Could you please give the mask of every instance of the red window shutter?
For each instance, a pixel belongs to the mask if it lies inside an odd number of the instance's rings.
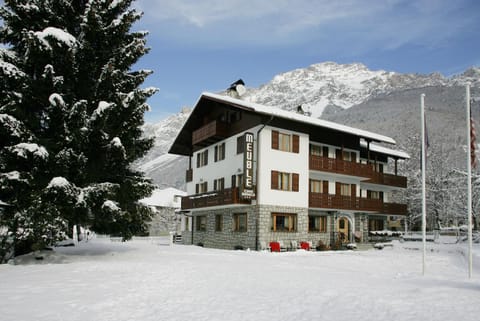
[[[214,155],[214,162],[217,162],[218,160],[218,146],[215,146]]]
[[[356,153],[355,152],[351,152],[351,158],[352,162],[356,162]]]
[[[293,148],[292,152],[295,153],[299,153],[299,137],[298,135],[294,135],[292,136],[293,144]]]
[[[293,173],[292,176],[292,190],[296,192],[300,191],[299,190],[299,174],[295,173]]]
[[[354,197],[356,197],[356,184],[351,184],[351,195],[352,199]]]
[[[271,171],[271,189],[279,189],[278,182],[278,171]]]
[[[278,150],[279,148],[279,132],[277,131],[272,131],[272,149],[274,149]]]
[[[323,181],[323,192],[324,194],[328,194],[328,181]]]
[[[337,195],[341,195],[341,184],[338,182],[336,182],[336,189],[335,194]]]

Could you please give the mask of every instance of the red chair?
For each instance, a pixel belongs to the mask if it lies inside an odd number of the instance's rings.
[[[304,250],[309,251],[310,249],[310,244],[307,242],[301,242],[300,244],[300,248]]]
[[[271,252],[279,252],[281,251],[280,247],[280,243],[278,242],[271,242],[269,243]]]

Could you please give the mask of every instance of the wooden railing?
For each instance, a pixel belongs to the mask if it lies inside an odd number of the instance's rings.
[[[195,145],[209,140],[213,138],[224,139],[227,135],[227,127],[225,123],[215,120],[203,126],[196,130],[192,134],[192,144]]]
[[[310,155],[309,162],[309,166],[310,170],[315,170],[328,172],[352,176],[368,178],[365,182],[368,183],[392,186],[403,188],[407,187],[407,181],[406,177],[383,173],[375,172],[372,165],[358,163],[331,158],[313,155]]]
[[[378,199],[371,199],[355,197],[334,195],[322,193],[309,193],[309,207],[317,208],[336,209],[375,212],[384,214],[407,215],[407,207],[405,204],[385,203]]]
[[[232,204],[251,204],[251,200],[241,198],[239,192],[239,187],[231,189],[226,189],[219,191],[215,191],[199,194],[182,197],[181,206],[182,209],[191,209]]]

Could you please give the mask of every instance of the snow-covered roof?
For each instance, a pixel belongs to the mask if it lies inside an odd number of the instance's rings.
[[[242,106],[253,110],[258,113],[295,121],[330,129],[358,136],[380,142],[392,144],[396,144],[395,140],[390,137],[360,129],[355,128],[340,124],[324,120],[307,116],[284,110],[279,108],[266,106],[238,99],[228,96],[204,92],[199,99],[199,102],[202,97],[213,98],[211,99],[220,100],[230,104]],[[196,105],[198,107],[198,101]]]
[[[390,149],[385,147],[374,144],[371,143],[369,147],[372,152],[375,152],[383,154],[400,158],[405,159],[410,159],[410,155],[405,152],[397,150]],[[367,142],[363,141],[360,142],[361,147],[366,148],[367,148]]]
[[[140,200],[140,202],[146,205],[153,206],[176,208],[181,208],[181,201],[174,196],[184,196],[188,194],[183,191],[173,188],[167,188],[165,189],[155,189],[150,197],[146,198]]]

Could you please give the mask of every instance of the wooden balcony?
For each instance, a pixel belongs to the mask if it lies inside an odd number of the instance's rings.
[[[371,199],[355,197],[343,196],[320,193],[309,193],[309,207],[318,208],[335,209],[339,209],[356,211],[377,212],[375,213],[398,215],[407,215],[407,208],[406,204],[386,203],[378,199]]]
[[[310,155],[309,161],[309,165],[311,170],[315,170],[328,172],[346,175],[370,178],[373,170],[371,166],[363,164],[331,158],[313,155]]]
[[[239,204],[251,204],[251,199],[244,199],[240,197],[239,187],[231,189],[226,189],[219,191],[215,191],[199,194],[182,197],[181,206],[182,209],[192,209],[208,207],[224,205]]]
[[[366,183],[393,186],[401,188],[407,188],[407,178],[402,176],[376,172],[372,169],[374,168],[370,165],[357,163],[353,162],[318,156],[310,155],[309,162],[309,166],[310,170],[314,170],[327,172],[346,175],[367,178]]]
[[[365,182],[366,183],[378,184],[383,185],[393,186],[402,188],[406,188],[407,186],[407,178],[403,176],[394,175],[390,174],[374,172],[372,170],[372,176],[371,174],[370,179]]]
[[[223,139],[227,137],[227,126],[225,123],[218,121],[213,121],[192,132],[192,144],[195,145],[207,146],[208,145]]]

